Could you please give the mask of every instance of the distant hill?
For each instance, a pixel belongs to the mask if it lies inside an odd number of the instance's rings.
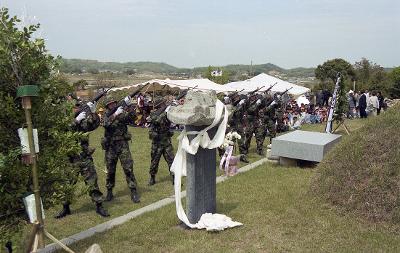
[[[165,63],[149,62],[128,62],[124,63],[112,62],[101,62],[96,60],[74,59],[61,59],[61,71],[67,73],[75,73],[90,72],[94,73],[108,71],[114,72],[137,73],[145,73],[147,72],[159,74],[178,74],[190,76],[195,76],[203,74],[206,71],[207,67],[196,67],[191,69],[187,68],[178,68]],[[253,76],[262,73],[273,73],[288,78],[296,77],[299,78],[303,78],[314,77],[314,68],[303,68],[285,69],[270,63],[265,64],[251,65],[234,64],[223,66],[216,66],[230,72],[233,77],[239,78],[242,76]]]

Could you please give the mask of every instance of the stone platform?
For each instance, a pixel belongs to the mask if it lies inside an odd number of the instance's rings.
[[[340,141],[342,135],[296,130],[298,131],[291,132],[272,139],[272,145],[271,156],[275,157],[279,157],[280,164],[285,165],[291,166],[296,165],[296,160],[301,160],[315,162],[321,162],[325,154],[336,144]]]

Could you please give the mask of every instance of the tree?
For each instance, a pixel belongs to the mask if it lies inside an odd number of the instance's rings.
[[[89,68],[87,72],[93,74],[99,74],[99,70],[96,68],[90,68],[90,70]]]
[[[39,97],[33,99],[32,114],[33,124],[38,130],[40,150],[38,165],[42,199],[45,209],[72,197],[73,187],[68,182],[75,180],[77,175],[68,160],[68,155],[78,153],[80,149],[77,141],[81,134],[69,132],[69,124],[72,120],[72,105],[64,99],[66,94],[72,91],[72,87],[62,77],[57,75],[57,59],[47,53],[43,39],[33,39],[32,34],[38,29],[40,25],[31,25],[18,30],[17,26],[20,21],[17,17],[10,17],[6,8],[1,8],[0,13],[0,102],[0,159],[0,242],[2,247],[5,240],[15,237],[20,238],[17,234],[21,225],[24,221],[20,216],[25,212],[22,199],[24,195],[32,191],[30,168],[20,162],[21,154],[20,142],[16,130],[25,124],[24,112],[21,108],[20,101],[16,97],[17,88],[22,85],[37,85],[39,89]]]
[[[362,89],[377,90],[387,93],[388,89],[388,77],[383,67],[366,59],[367,58],[362,58],[361,61],[355,63],[354,66],[356,77],[358,90]]]
[[[322,88],[332,90],[336,82],[338,77],[338,73],[342,74],[340,80],[337,101],[337,106],[335,110],[336,114],[335,119],[339,121],[341,120],[342,116],[347,110],[347,100],[345,88],[346,86],[346,82],[350,78],[352,81],[355,77],[355,73],[353,68],[351,64],[346,61],[342,59],[332,59],[334,60],[329,60],[324,63],[316,68],[315,72],[316,78],[322,82]]]
[[[204,75],[205,77],[214,82],[220,84],[225,84],[229,82],[230,78],[230,72],[221,68],[217,68],[210,66],[209,66],[205,72]],[[218,75],[214,75],[213,72],[216,71],[220,71]]]
[[[337,78],[337,74],[340,72],[342,76],[345,81],[349,77],[352,79],[356,78],[355,77],[355,73],[353,68],[351,64],[344,60],[339,58],[335,59],[329,60],[322,64],[323,65],[318,65],[316,69],[315,70],[315,74],[316,78],[320,80],[322,83],[323,88],[326,88],[332,90]],[[328,81],[333,81],[331,82]]]
[[[390,79],[391,85],[389,89],[390,96],[394,98],[400,98],[400,67],[396,67],[389,73],[389,77]]]
[[[73,86],[75,90],[82,90],[87,89],[85,88],[89,85],[87,81],[83,79],[78,80],[77,82],[73,83]]]

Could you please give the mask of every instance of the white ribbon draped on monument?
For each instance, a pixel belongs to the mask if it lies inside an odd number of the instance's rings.
[[[179,143],[177,153],[170,170],[175,173],[175,179],[174,186],[177,217],[190,228],[205,229],[209,231],[218,231],[223,230],[226,228],[238,226],[242,225],[242,223],[232,221],[229,217],[219,214],[213,214],[207,213],[202,215],[198,223],[194,224],[190,223],[182,205],[181,194],[181,177],[186,175],[186,159],[187,153],[194,155],[197,153],[199,147],[210,149],[215,149],[223,144],[228,118],[228,112],[225,106],[221,101],[217,100],[215,113],[215,117],[211,125],[200,131],[193,131],[187,132],[185,128],[178,138]],[[218,124],[223,116],[221,124],[219,125],[216,133],[213,139],[211,140],[207,132],[209,130],[218,125]],[[196,135],[196,137],[190,142],[187,135]]]

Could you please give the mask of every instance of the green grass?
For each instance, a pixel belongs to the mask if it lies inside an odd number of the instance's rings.
[[[179,227],[174,205],[170,205],[161,209],[145,214],[109,231],[73,245],[72,249],[83,253],[92,243],[98,243],[104,252],[280,252],[397,252],[400,247],[400,239],[398,235],[391,232],[384,227],[365,222],[352,215],[344,215],[311,197],[309,190],[310,181],[314,175],[315,171],[295,168],[284,168],[269,164],[236,176],[217,186],[217,212],[223,213],[244,224],[244,226],[217,233],[193,230],[184,230]]]
[[[378,117],[371,117],[364,121],[365,125],[351,136],[345,139],[335,147],[319,166],[319,172],[313,184],[313,188],[321,196],[329,202],[342,208],[348,211],[353,212],[374,221],[385,221],[400,225],[400,136],[399,132],[400,124],[400,106],[398,105]]]
[[[116,175],[116,185],[114,189],[115,199],[110,202],[104,202],[104,205],[111,215],[108,219],[101,217],[95,213],[95,206],[87,194],[82,195],[71,206],[73,214],[62,219],[58,220],[53,218],[62,206],[46,211],[46,218],[45,223],[48,231],[58,238],[63,238],[89,228],[106,221],[147,205],[174,194],[173,187],[171,183],[167,165],[164,159],[161,159],[159,169],[156,180],[157,184],[153,186],[148,186],[150,160],[151,142],[148,138],[148,129],[138,128],[128,128],[133,137],[129,147],[134,161],[134,172],[138,185],[138,189],[141,196],[141,202],[135,205],[130,199],[130,192],[127,185],[123,171],[119,163],[118,163]],[[97,148],[93,156],[99,180],[98,183],[101,190],[105,195],[106,190],[105,186],[106,168],[104,161],[104,152],[101,148],[100,143],[104,129],[101,127],[90,134],[90,145]],[[260,158],[256,153],[254,137],[250,151],[249,159],[252,163]],[[175,153],[177,146],[177,138],[179,131],[172,138]],[[217,174],[221,174],[220,169]]]
[[[400,237],[384,224],[375,224],[366,222],[351,214],[345,214],[314,198],[309,191],[311,182],[316,170],[293,168],[284,168],[269,164],[246,173],[236,176],[217,186],[217,212],[226,214],[235,220],[245,223],[243,227],[230,229],[220,233],[210,233],[203,231],[184,230],[179,228],[174,205],[170,205],[153,212],[145,214],[111,230],[75,244],[71,247],[78,252],[84,252],[92,243],[99,243],[104,252],[182,252],[186,251],[207,252],[213,251],[222,252],[269,252],[306,251],[351,252],[358,251],[377,252],[396,252],[400,245]],[[46,212],[46,223],[48,231],[58,238],[63,238],[134,210],[173,194],[173,189],[169,179],[166,161],[161,161],[156,185],[152,187],[147,186],[150,157],[150,141],[147,137],[147,129],[129,128],[133,136],[131,151],[135,162],[134,169],[142,199],[141,204],[133,204],[130,200],[129,191],[121,168],[118,164],[115,193],[117,199],[105,205],[111,214],[111,218],[103,219],[94,212],[94,206],[87,195],[83,195],[72,205],[73,215],[60,220],[51,217],[58,211],[54,209]],[[100,128],[91,134],[91,145],[97,147],[94,157],[99,177],[100,190],[105,190],[104,154],[99,145],[104,129]],[[304,125],[302,130],[324,132],[325,124]],[[345,121],[352,130],[360,128],[363,123],[362,119]],[[253,139],[249,157],[250,162],[260,158],[255,153],[255,144]],[[344,134],[343,128],[339,128],[338,133]],[[173,139],[176,152],[176,134]]]

